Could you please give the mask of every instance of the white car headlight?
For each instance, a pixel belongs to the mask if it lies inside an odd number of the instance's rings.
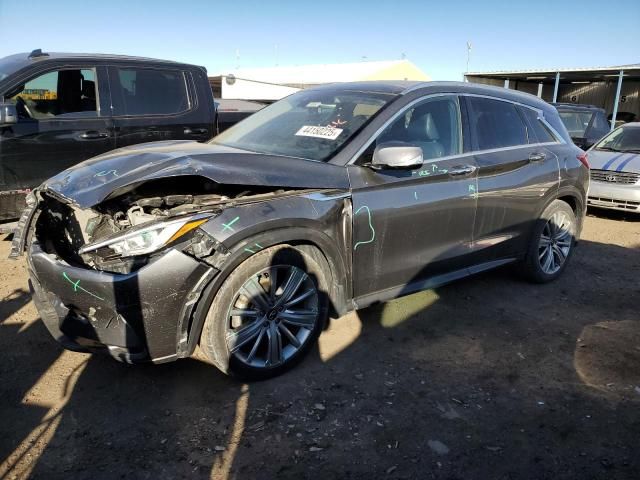
[[[200,214],[179,219],[154,223],[131,229],[125,233],[115,235],[97,242],[87,244],[80,248],[79,253],[84,254],[102,248],[107,247],[122,257],[127,257],[148,254],[156,251],[204,223],[209,219],[210,215]]]

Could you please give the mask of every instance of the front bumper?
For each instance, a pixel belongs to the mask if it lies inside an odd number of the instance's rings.
[[[98,351],[108,353],[116,359],[130,363],[145,361],[164,362],[186,355],[187,335],[193,309],[202,291],[214,273],[212,268],[176,250],[171,249],[144,267],[129,274],[114,274],[71,266],[55,256],[44,252],[36,241],[29,248],[28,261],[31,287],[35,303],[48,330],[65,348],[76,351]]]
[[[620,185],[595,181],[591,181],[588,196],[588,204],[597,207],[626,211],[633,211],[640,212],[640,184]]]

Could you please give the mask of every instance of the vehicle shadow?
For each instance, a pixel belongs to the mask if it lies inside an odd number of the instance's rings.
[[[628,212],[617,210],[608,209],[589,206],[587,211],[587,215],[602,218],[619,221],[632,222],[640,222],[640,213],[636,212]]]
[[[583,241],[562,278],[549,285],[529,285],[503,269],[362,310],[334,321],[306,360],[294,370],[276,379],[248,384],[226,377],[205,363],[190,359],[169,364],[128,366],[100,356],[89,356],[63,409],[55,433],[34,463],[32,478],[273,478],[277,477],[328,478],[415,477],[458,478],[637,478],[640,466],[635,443],[640,422],[636,392],[626,389],[602,391],[586,382],[585,371],[598,366],[596,361],[581,362],[579,340],[587,329],[603,321],[624,321],[637,330],[639,247],[628,248]],[[637,347],[616,337],[616,349],[627,349],[615,367],[623,370]],[[21,348],[24,333],[16,333],[11,348]],[[10,399],[16,416],[26,408]],[[11,439],[21,441],[25,432],[11,432]],[[51,342],[43,328],[38,329],[43,342]],[[619,269],[620,274],[611,282],[610,269]],[[609,339],[604,335],[598,341],[606,345]]]

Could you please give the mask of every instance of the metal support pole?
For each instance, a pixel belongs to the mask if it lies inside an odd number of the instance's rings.
[[[623,69],[619,73],[615,98],[612,115],[610,131],[614,129],[618,110],[618,106],[620,98],[621,89],[624,73]]]
[[[538,90],[537,94],[538,98],[542,98],[543,88],[544,85],[541,81],[538,85]]]
[[[505,79],[504,82],[504,88],[509,89],[510,80],[509,79]]]
[[[557,102],[557,98],[559,85],[560,77],[560,72],[557,72],[556,74],[555,81],[553,97],[553,101],[554,103]]]

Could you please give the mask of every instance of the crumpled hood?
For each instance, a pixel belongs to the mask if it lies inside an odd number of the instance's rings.
[[[268,186],[288,188],[324,188],[349,189],[349,183],[346,168],[326,163],[289,157],[254,153],[238,149],[211,144],[203,144],[193,141],[164,141],[136,145],[115,150],[80,163],[47,180],[40,188],[44,190],[50,190],[72,201],[82,208],[91,207],[107,199],[124,193],[149,180],[176,176],[193,175],[201,176],[221,184],[256,186]]]
[[[636,153],[627,153],[604,151],[600,151],[592,149],[588,151],[588,160],[591,168],[600,170],[621,171],[633,173],[640,173],[640,154]]]

